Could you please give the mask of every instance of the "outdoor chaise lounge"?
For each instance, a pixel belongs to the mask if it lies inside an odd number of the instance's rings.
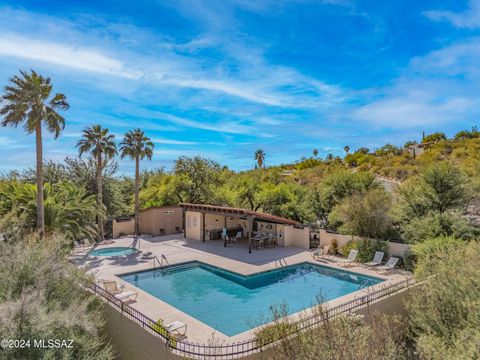
[[[187,327],[188,326],[184,323],[180,321],[175,321],[171,323],[165,325],[165,327],[169,332],[177,335],[184,336],[186,335]],[[183,331],[180,330],[183,329]]]
[[[347,259],[340,259],[338,262],[339,265],[344,265],[349,264],[354,263],[358,254],[358,250],[354,249],[351,249]]]
[[[135,301],[138,295],[138,293],[133,291],[128,291],[124,292],[124,287],[123,285],[117,286],[117,285],[116,281],[103,280],[103,284],[106,291],[122,302],[127,301]]]
[[[325,246],[320,246],[316,249],[313,251],[312,256],[315,259],[319,257],[323,257],[328,256],[330,248],[330,246],[328,245],[323,245]]]
[[[122,292],[113,296],[122,302],[127,301],[135,301],[138,296],[138,293],[133,291],[128,291],[126,292]]]
[[[119,287],[116,282],[117,281],[106,280],[102,280],[104,289],[109,293],[113,295],[116,295],[121,293],[122,291],[123,293],[124,285],[121,284]]]
[[[386,264],[385,265],[376,267],[376,269],[380,270],[381,271],[386,271],[393,270],[395,267],[399,259],[400,258],[394,257],[390,257]]]
[[[365,265],[369,267],[370,267],[380,266],[384,256],[384,252],[378,251],[377,250],[372,261],[365,263]]]

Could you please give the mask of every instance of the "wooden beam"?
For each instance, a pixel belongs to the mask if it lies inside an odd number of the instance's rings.
[[[253,221],[253,217],[251,216],[247,216],[247,220],[249,228],[248,235],[249,249],[249,253],[253,252],[252,251],[252,239]]]

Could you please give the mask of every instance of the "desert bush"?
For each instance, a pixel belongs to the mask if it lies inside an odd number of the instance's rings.
[[[113,359],[114,355],[113,349],[106,341],[104,335],[104,321],[102,313],[102,304],[98,298],[78,286],[85,280],[84,274],[72,265],[65,256],[66,247],[63,239],[53,237],[39,243],[32,239],[28,242],[0,243],[0,334],[7,339],[23,339],[27,340],[46,339],[73,340],[73,348],[51,348],[45,349],[32,346],[25,348],[4,348],[0,354],[1,359]]]
[[[343,247],[341,248],[341,252],[344,257],[348,257],[350,250],[355,249],[359,251],[357,257],[357,261],[364,263],[372,260],[374,255],[376,251],[381,251],[385,253],[384,259],[388,257],[388,243],[384,241],[365,239],[361,239],[357,240],[353,240],[348,243]]]
[[[417,352],[421,360],[466,359],[475,359],[480,357],[480,269],[478,265],[480,261],[480,243],[476,241],[467,242],[453,238],[444,237],[429,240],[413,246],[413,250],[418,257],[415,273],[417,280],[425,280],[420,286],[414,288],[407,304],[408,311]]]

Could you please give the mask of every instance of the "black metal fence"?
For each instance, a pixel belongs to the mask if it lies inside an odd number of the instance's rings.
[[[165,328],[150,318],[127,304],[123,303],[112,295],[97,285],[92,285],[89,288],[127,317],[136,322],[149,332],[160,337],[173,353],[192,359],[234,359],[239,358],[262,351],[268,347],[274,345],[271,339],[263,339],[255,337],[244,341],[226,344],[204,344],[192,342],[186,340],[178,339]],[[408,279],[403,281],[388,285],[383,286],[375,291],[366,292],[349,301],[302,318],[292,323],[292,327],[296,332],[305,330],[320,325],[327,320],[343,314],[350,314],[379,300],[399,292],[414,285],[414,280]]]

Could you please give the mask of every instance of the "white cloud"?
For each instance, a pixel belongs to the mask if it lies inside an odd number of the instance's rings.
[[[176,116],[169,114],[159,112],[155,112],[158,118],[173,123],[177,125],[182,125],[187,127],[224,133],[258,135],[256,129],[250,126],[239,123],[241,122],[229,121],[224,121],[216,124],[197,121],[192,120],[181,117]]]
[[[456,13],[451,11],[439,10],[431,10],[424,12],[425,16],[434,21],[446,21],[450,23],[454,26],[460,28],[465,28],[472,29],[480,27],[480,0],[470,0],[468,4],[468,8],[464,12]]]
[[[152,138],[151,141],[155,143],[161,144],[174,145],[194,145],[198,144],[198,142],[190,141],[182,141],[180,140],[168,139]]]
[[[0,34],[0,54],[6,56],[16,57],[50,63],[89,72],[100,73],[128,78],[137,78],[138,74],[125,70],[125,66],[121,61],[107,56],[96,50],[92,49],[37,39],[29,38],[14,34],[4,32]]]
[[[264,45],[250,42],[227,32],[213,33],[208,30],[187,41],[167,40],[163,37],[131,24],[111,23],[96,27],[91,26],[95,19],[73,22],[49,16],[4,8],[0,9],[0,55],[25,59],[29,65],[36,61],[57,65],[88,73],[113,76],[134,81],[135,85],[160,89],[173,88],[187,90],[194,89],[210,93],[218,98],[240,100],[273,107],[310,108],[328,107],[343,101],[342,89],[305,75],[293,68],[274,65],[268,62],[264,53]],[[217,57],[192,57],[190,53],[206,47],[213,47],[223,59],[219,64]],[[196,3],[196,7],[200,7],[216,19],[219,17],[218,11],[208,10],[200,3]],[[130,81],[124,88],[133,87]],[[58,41],[60,33],[62,41]]]

